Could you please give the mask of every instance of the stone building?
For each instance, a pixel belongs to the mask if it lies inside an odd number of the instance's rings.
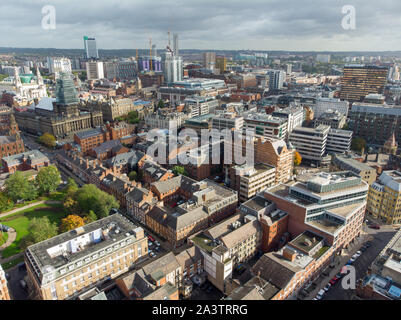
[[[70,75],[61,73],[59,79],[57,79],[56,100],[49,98],[43,98],[37,105],[36,103],[29,108],[23,109],[15,114],[16,120],[21,130],[37,135],[40,135],[46,132],[52,134],[57,138],[63,138],[75,132],[90,128],[99,126],[103,124],[103,119],[102,112],[98,110],[84,111],[80,110],[78,106],[78,96],[72,79]]]

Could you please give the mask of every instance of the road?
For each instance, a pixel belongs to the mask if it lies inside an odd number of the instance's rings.
[[[10,276],[10,278],[8,281],[8,286],[10,294],[12,300],[28,300],[28,292],[23,289],[22,288],[19,282],[27,275],[26,270],[19,270],[17,266],[13,268],[6,271]]]
[[[371,241],[372,245],[355,261],[353,265],[356,271],[356,280],[363,278],[374,260],[390,240],[394,236],[396,232],[391,226],[381,226],[381,229],[377,230],[368,228],[365,229],[368,234],[374,238]],[[324,300],[351,300],[351,299],[355,292],[355,290],[349,289],[343,289],[340,280],[327,292],[323,299]],[[328,277],[327,282],[330,280]]]

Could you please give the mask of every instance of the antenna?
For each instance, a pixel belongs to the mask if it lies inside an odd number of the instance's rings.
[[[170,30],[168,30],[167,34],[168,32],[168,46],[171,47],[171,41],[170,43],[171,35]]]

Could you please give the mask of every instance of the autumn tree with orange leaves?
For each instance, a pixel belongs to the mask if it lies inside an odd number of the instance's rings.
[[[62,232],[66,232],[77,228],[85,225],[85,223],[84,219],[77,215],[68,215],[66,218],[62,219],[60,227],[60,231]]]

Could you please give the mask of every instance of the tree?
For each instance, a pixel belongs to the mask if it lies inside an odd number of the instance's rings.
[[[37,196],[37,190],[34,184],[27,179],[25,175],[21,171],[17,171],[8,178],[5,183],[5,188],[7,196],[15,202],[19,200],[34,200]]]
[[[294,165],[297,166],[301,164],[302,160],[302,158],[298,151],[295,151],[294,158]]]
[[[63,203],[64,211],[67,213],[75,212],[76,213],[80,213],[80,206],[79,208],[78,202],[71,197],[66,197],[66,198]]]
[[[109,212],[112,208],[119,208],[119,203],[114,197],[99,189],[95,185],[91,184],[85,185],[77,191],[74,198],[77,202],[79,206],[81,212],[89,212],[89,210],[93,210],[96,215],[98,219],[108,216]]]
[[[89,223],[93,222],[97,220],[97,216],[96,215],[93,211],[94,210],[90,210],[89,213],[85,214],[83,220],[84,218],[85,223]]]
[[[13,208],[14,204],[14,202],[4,193],[0,193],[0,212],[4,212]]]
[[[164,104],[163,100],[160,99],[157,105],[157,109],[162,108],[164,108],[165,104]]]
[[[85,222],[83,218],[77,215],[71,215],[73,214],[69,215],[61,221],[60,230],[61,232],[65,232],[81,227],[85,225]]]
[[[137,179],[137,172],[135,171],[131,171],[128,175],[130,181],[133,181]]]
[[[75,194],[79,187],[78,186],[74,179],[70,178],[68,178],[67,181],[66,188],[65,186],[64,192],[67,198],[68,197],[73,197],[74,193]]]
[[[52,134],[48,133],[44,133],[43,135],[38,138],[38,142],[46,146],[46,147],[53,148],[56,146],[56,139]]]
[[[58,229],[56,223],[51,223],[47,217],[42,217],[40,218],[34,218],[30,221],[28,226],[29,234],[22,239],[20,246],[24,249],[29,246],[36,243],[46,240],[55,236],[58,234]]]
[[[355,151],[361,152],[366,146],[366,142],[363,138],[359,137],[356,137],[352,139],[351,145],[351,149]]]
[[[35,179],[35,182],[38,188],[38,190],[41,195],[51,193],[49,192],[54,192],[60,184],[61,180],[59,171],[58,170],[55,166],[49,166],[41,169],[39,171]]]
[[[180,166],[174,166],[172,170],[172,172],[176,175],[185,175],[187,174],[184,167]]]

